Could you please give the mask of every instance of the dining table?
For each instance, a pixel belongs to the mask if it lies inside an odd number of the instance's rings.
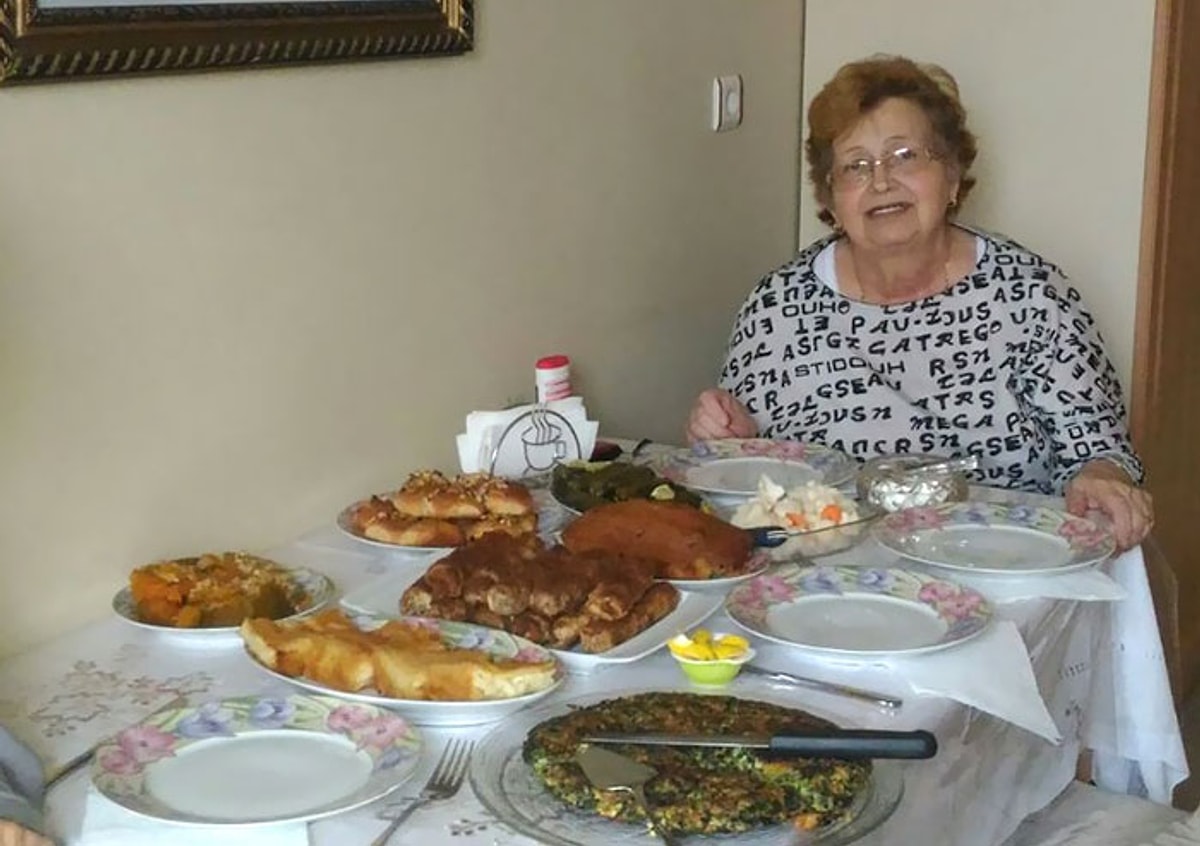
[[[1003,582],[972,581],[992,604],[997,625],[1016,633],[1048,722],[1006,717],[987,705],[994,670],[980,661],[952,664],[961,677],[941,688],[915,670],[922,655],[905,662],[851,662],[801,656],[785,645],[753,639],[760,667],[876,691],[904,700],[900,709],[742,672],[722,693],[751,697],[764,692],[847,728],[929,730],[940,746],[933,759],[895,763],[903,794],[885,819],[855,842],[866,844],[946,844],[950,846],[998,846],[1029,816],[1049,806],[1077,778],[1080,759],[1090,760],[1092,782],[1106,792],[1141,796],[1165,805],[1188,770],[1143,558],[1138,548],[1111,557],[1096,568],[1111,588],[1093,595]],[[238,636],[160,630],[134,625],[114,612],[0,663],[0,720],[40,755],[50,776],[85,758],[98,743],[165,706],[244,696],[282,696],[303,691],[253,662]],[[446,744],[459,738],[481,742],[518,715],[508,715],[499,721],[459,726],[417,726],[425,745],[412,777],[383,799],[319,819],[222,831],[136,817],[97,792],[87,763],[56,779],[47,796],[47,823],[64,844],[179,843],[310,844],[314,846],[365,846],[419,795]],[[331,520],[258,554],[285,565],[309,568],[329,576],[343,599],[358,597],[398,614],[398,589],[428,566],[429,556],[362,543]],[[453,797],[418,809],[395,836],[393,843],[449,843],[464,846],[521,846],[539,842],[536,829],[518,825],[477,794],[477,779],[489,777],[473,764],[466,785]],[[544,703],[648,690],[695,691],[667,650],[661,647],[635,661],[589,664],[583,672],[571,672]],[[870,536],[850,549],[816,560],[822,567],[914,567]],[[1063,508],[1060,498],[972,486],[971,499]],[[745,633],[719,604],[702,625],[713,631]],[[611,843],[655,843],[654,836],[636,828]],[[570,519],[562,512],[548,515],[551,522]]]

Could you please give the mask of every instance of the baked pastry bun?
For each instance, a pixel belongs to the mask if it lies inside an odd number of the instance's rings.
[[[411,475],[402,487],[390,496],[392,503],[401,514],[417,517],[436,517],[442,519],[475,518],[483,516],[485,509],[477,487],[457,479],[452,481],[438,471],[420,471]]]
[[[400,489],[390,493],[373,496],[352,506],[345,518],[352,533],[371,540],[399,546],[434,547],[456,547],[491,532],[498,532],[515,536],[537,533],[537,513],[533,498],[528,489],[520,483],[484,474],[463,474],[451,479],[435,469],[412,473]]]

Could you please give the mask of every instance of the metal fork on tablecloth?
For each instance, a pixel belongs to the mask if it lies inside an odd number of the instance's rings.
[[[411,803],[391,822],[383,832],[371,842],[370,846],[385,846],[398,829],[417,809],[434,802],[448,799],[454,796],[462,786],[474,746],[474,742],[456,739],[450,741],[437,763],[433,772],[417,798]]]

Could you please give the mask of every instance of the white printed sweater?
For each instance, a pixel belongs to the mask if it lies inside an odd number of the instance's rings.
[[[910,303],[881,306],[848,299],[814,269],[820,254],[837,236],[821,239],[758,283],[739,311],[719,383],[749,408],[763,437],[823,443],[862,459],[885,453],[979,454],[982,460],[977,482],[1058,494],[1082,463],[1101,457],[1115,461],[1140,482],[1144,473],[1130,443],[1120,386],[1095,323],[1059,269],[1011,240],[972,229],[980,241],[976,269],[939,294]]]

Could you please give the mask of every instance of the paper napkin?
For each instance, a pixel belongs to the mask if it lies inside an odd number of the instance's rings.
[[[116,804],[90,786],[88,790],[79,846],[198,846],[309,846],[308,827],[303,823],[285,823],[257,826],[216,826],[172,824],[140,816]]]
[[[801,670],[800,674],[906,698],[911,694],[923,694],[951,700],[970,706],[1028,730],[1055,743],[1061,742],[1061,736],[1041,696],[1024,641],[1015,625],[1010,621],[994,619],[980,634],[955,646],[913,654],[823,656],[765,643],[760,650],[768,665],[788,671]]]
[[[490,472],[509,478],[518,478],[547,472],[558,462],[590,457],[598,430],[598,422],[587,420],[587,412],[581,397],[574,396],[544,404],[547,414],[540,416],[534,413],[537,406],[525,405],[499,411],[473,411],[467,415],[465,432],[456,437],[460,466],[463,472]]]
[[[1119,601],[1126,598],[1127,592],[1117,581],[1098,569],[1087,569],[1056,575],[980,575],[964,573],[955,573],[954,580],[973,588],[995,603],[1004,603],[1036,598],[1046,598],[1082,601]]]
[[[883,661],[917,693],[938,695],[963,703],[1022,727],[1055,743],[1061,742],[1061,735],[1040,694],[1025,645],[1016,626],[1011,621],[999,620],[986,628],[981,634],[958,646],[911,656],[888,658]]]

